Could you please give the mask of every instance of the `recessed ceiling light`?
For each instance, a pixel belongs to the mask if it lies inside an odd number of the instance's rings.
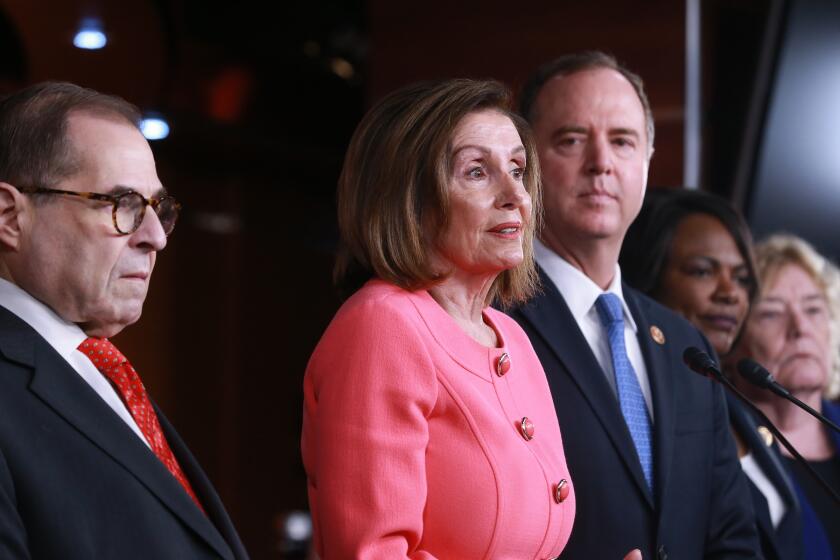
[[[88,50],[97,50],[106,46],[107,42],[107,37],[104,32],[101,22],[98,20],[90,18],[83,20],[73,40],[73,44],[78,48]]]
[[[141,120],[140,129],[145,138],[151,141],[164,139],[170,134],[170,127],[166,120],[162,116],[158,115],[153,116],[149,115]]]

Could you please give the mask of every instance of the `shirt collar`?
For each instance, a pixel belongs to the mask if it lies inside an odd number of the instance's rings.
[[[63,319],[50,308],[16,285],[0,277],[0,305],[28,324],[58,352],[64,359],[69,361],[69,357],[88,336],[76,324]]]
[[[563,297],[577,323],[580,324],[585,316],[592,310],[597,299],[604,291],[593,281],[581,271],[536,239],[534,245],[535,259],[555,285]],[[616,263],[614,276],[606,291],[615,294],[621,301],[625,322],[632,328],[633,332],[637,332],[637,326],[623,296],[620,266]]]

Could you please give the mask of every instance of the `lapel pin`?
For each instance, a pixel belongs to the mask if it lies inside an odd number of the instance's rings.
[[[650,327],[650,333],[653,340],[660,345],[664,345],[666,339],[665,338],[664,334],[660,328],[654,325]]]
[[[774,437],[770,430],[765,426],[761,425],[756,428],[758,433],[762,438],[766,446],[768,447],[772,446],[774,441]]]

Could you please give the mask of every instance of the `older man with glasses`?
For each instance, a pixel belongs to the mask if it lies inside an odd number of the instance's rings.
[[[135,369],[108,339],[139,319],[156,258],[174,229],[180,206],[161,186],[150,147],[138,129],[139,111],[123,100],[65,83],[47,83],[31,86],[0,101],[0,557],[7,559],[154,559],[248,558],[215,490],[173,427],[151,402]]]

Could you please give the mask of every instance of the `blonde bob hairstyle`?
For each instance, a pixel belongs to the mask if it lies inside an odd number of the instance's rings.
[[[533,256],[533,240],[541,212],[540,176],[536,148],[528,124],[510,110],[511,97],[508,89],[497,81],[455,80],[421,83],[403,88],[386,96],[367,113],[355,131],[350,143],[338,184],[337,203],[341,241],[333,278],[346,296],[370,278],[377,277],[408,290],[425,289],[446,278],[432,267],[433,252],[451,220],[447,185],[452,173],[452,134],[465,115],[478,111],[493,110],[507,116],[515,126],[525,148],[527,167],[522,181],[533,202],[531,216],[524,216],[523,261],[518,266],[501,272],[494,281],[486,303],[497,302],[503,306],[523,302],[536,291],[538,282]]]
[[[830,318],[830,367],[823,393],[826,398],[833,399],[840,395],[840,299],[840,270],[831,262],[816,251],[811,244],[796,236],[788,234],[775,234],[757,244],[755,248],[758,276],[763,287],[769,286],[781,269],[788,265],[798,266],[811,278],[824,294],[828,307]]]

